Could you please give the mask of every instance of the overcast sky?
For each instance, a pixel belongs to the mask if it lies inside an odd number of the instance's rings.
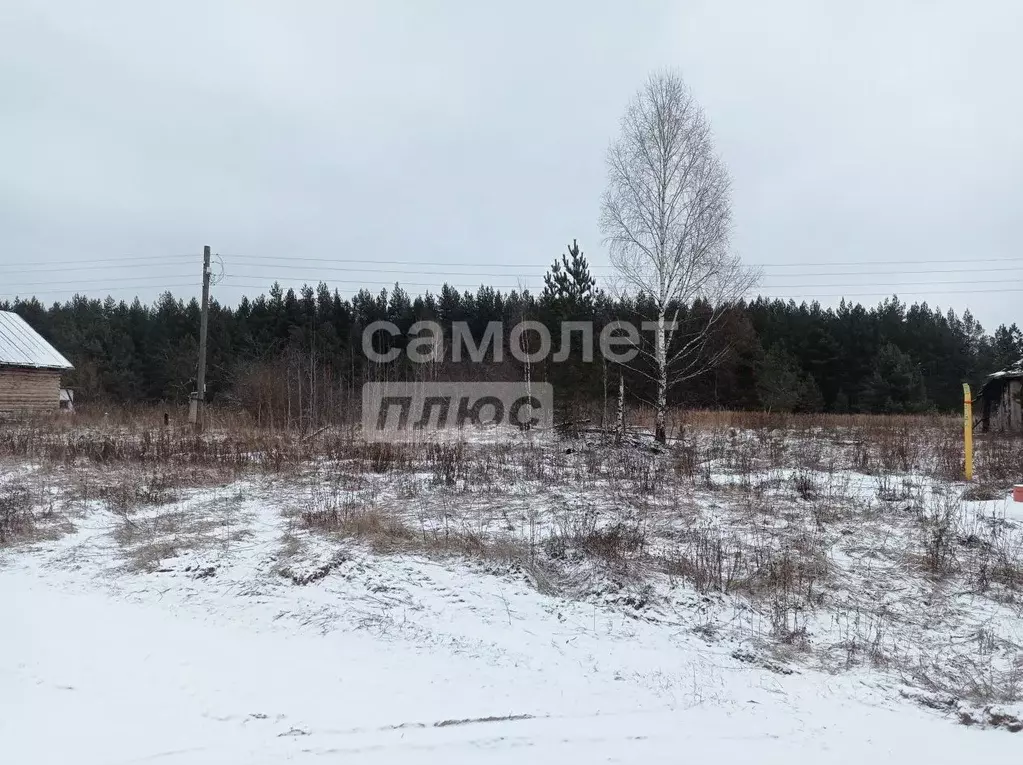
[[[626,102],[653,69],[676,66],[704,107],[734,181],[734,248],[747,262],[765,265],[762,293],[835,303],[842,292],[871,305],[890,292],[946,308],[970,308],[986,327],[1023,319],[1023,255],[1019,234],[1023,195],[1022,3],[1015,2],[557,2],[368,2],[213,0],[154,3],[4,0],[0,13],[0,298],[34,293],[47,302],[79,292],[152,301],[165,287],[187,298],[197,293],[202,244],[221,254],[224,278],[214,291],[226,303],[263,291],[276,278],[291,286],[322,279],[346,293],[400,279],[411,293],[443,283],[537,286],[549,261],[576,237],[601,278],[608,270],[596,223],[605,176],[604,156]]]

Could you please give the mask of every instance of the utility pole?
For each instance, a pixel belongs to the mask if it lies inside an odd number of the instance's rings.
[[[970,387],[968,383],[963,383],[964,401],[964,435],[965,479],[972,482],[973,474],[973,424],[972,405],[973,401]]]
[[[204,420],[206,360],[207,350],[207,336],[210,282],[211,273],[210,268],[211,255],[210,246],[204,246],[202,300],[199,345],[199,352],[197,382],[197,389],[190,404],[190,420],[196,431],[202,433]]]

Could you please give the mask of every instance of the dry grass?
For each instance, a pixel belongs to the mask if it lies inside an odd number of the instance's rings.
[[[371,507],[345,507],[304,511],[300,516],[303,527],[347,538],[352,538],[369,542],[378,552],[387,552],[412,549],[412,544],[416,539],[416,533],[399,519]]]
[[[506,538],[492,538],[465,527],[441,529],[414,528],[403,519],[378,507],[368,505],[324,508],[304,511],[299,515],[300,527],[307,530],[324,533],[336,538],[353,540],[367,544],[376,554],[412,553],[438,557],[459,557],[509,563],[522,563],[528,560],[528,552],[524,546]]]
[[[66,503],[52,492],[53,476],[46,472],[37,472],[4,480],[3,470],[0,470],[0,547],[56,538],[72,530],[72,526],[65,512]]]
[[[297,434],[261,431],[232,411],[212,414],[217,426],[198,436],[177,416],[170,427],[163,427],[160,409],[145,408],[128,410],[114,409],[102,416],[80,413],[5,424],[0,429],[0,455],[67,465],[141,463],[175,466],[213,466],[238,472],[274,472],[301,468],[317,458],[358,460],[368,471],[380,473],[408,469],[410,458],[418,461],[421,455],[442,482],[450,484],[462,477],[455,472],[465,465],[464,445],[365,443],[352,430],[334,429],[308,439]],[[961,420],[950,416],[792,414],[720,411],[682,411],[674,413],[675,434],[683,437],[672,449],[678,470],[685,475],[698,471],[701,463],[721,455],[763,463],[817,469],[828,454],[838,459],[837,466],[868,472],[919,470],[951,481],[962,476]],[[1019,480],[1023,462],[1023,439],[978,434],[976,441],[976,474],[979,481],[1002,484]],[[650,412],[639,408],[629,416],[633,428],[652,424]],[[741,433],[752,434],[752,439],[735,439]]]
[[[162,569],[168,560],[175,558],[184,552],[226,549],[233,543],[246,539],[251,533],[240,522],[237,512],[240,496],[215,499],[186,510],[175,509],[142,516],[130,512],[122,514],[112,536],[119,545],[125,561],[122,569],[134,573],[151,573]]]
[[[326,431],[313,438],[259,431],[239,420],[197,435],[182,427],[163,428],[154,411],[141,416],[25,422],[0,428],[0,456],[41,466],[38,485],[0,484],[0,544],[29,537],[53,504],[43,485],[61,484],[64,504],[98,501],[119,518],[116,539],[132,572],[156,571],[186,551],[224,547],[243,532],[230,503],[220,500],[182,510],[180,499],[194,489],[253,479],[291,493],[295,527],[281,543],[285,559],[300,549],[300,533],[364,544],[380,554],[410,553],[520,567],[544,590],[599,598],[615,588],[663,587],[658,596],[670,604],[688,592],[735,609],[737,621],[782,652],[812,654],[828,669],[869,663],[953,690],[963,697],[1018,698],[1013,672],[993,659],[982,685],[966,683],[964,673],[936,670],[919,648],[936,627],[916,618],[920,603],[892,601],[893,591],[928,601],[929,613],[955,613],[957,592],[984,599],[991,608],[1018,608],[1023,585],[1023,543],[1018,532],[996,519],[966,519],[962,502],[1002,497],[1023,475],[1023,439],[977,437],[976,483],[964,492],[960,419],[940,416],[786,415],[745,412],[686,412],[675,415],[677,440],[662,448],[636,433],[622,446],[594,431],[573,439],[515,437],[491,443],[365,443],[346,431]],[[640,425],[650,417],[639,410],[631,421]],[[942,633],[950,644],[963,636]]]
[[[29,536],[35,528],[35,521],[29,492],[25,487],[17,485],[2,485],[0,489],[0,545],[12,544],[16,540]]]

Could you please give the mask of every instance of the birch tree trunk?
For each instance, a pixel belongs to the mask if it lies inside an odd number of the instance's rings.
[[[617,430],[619,439],[623,439],[625,434],[625,390],[624,375],[620,370],[619,377],[618,393]]]
[[[607,360],[602,358],[602,406],[600,424],[601,429],[606,432],[608,425],[608,388],[607,365]]]
[[[657,386],[655,410],[655,440],[661,443],[666,442],[666,426],[667,404],[668,378],[669,373],[666,350],[667,342],[666,317],[663,308],[659,311],[655,333],[655,358],[657,369]]]

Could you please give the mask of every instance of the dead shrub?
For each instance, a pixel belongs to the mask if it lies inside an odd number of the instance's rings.
[[[662,569],[672,582],[679,579],[689,583],[700,593],[719,592],[726,594],[740,594],[752,599],[788,597],[811,606],[819,605],[823,596],[817,586],[828,577],[828,567],[821,538],[807,534],[785,540],[753,534],[742,537],[726,536],[716,529],[690,528],[681,533],[677,542],[668,553],[659,559]]]
[[[118,470],[108,476],[113,481],[101,484],[97,489],[96,496],[107,501],[109,507],[116,515],[125,516],[133,512],[140,506],[159,505],[175,501],[175,496],[171,488],[174,483],[168,473],[158,470],[143,471],[129,470]]]
[[[904,473],[912,471],[917,465],[919,457],[920,445],[915,429],[904,423],[879,430],[877,443],[881,464],[890,469],[896,469]]]
[[[952,492],[934,493],[930,500],[925,506],[921,521],[923,536],[923,560],[926,570],[939,575],[945,575],[955,570],[957,559],[957,544],[961,536],[962,502],[961,497]]]
[[[370,506],[347,506],[333,507],[303,512],[300,517],[302,525],[306,528],[366,541],[370,543],[375,550],[388,551],[408,546],[416,537],[415,532],[398,519]]]
[[[1010,485],[1018,483],[1023,472],[1023,438],[993,434],[985,434],[977,439],[975,449],[976,474],[979,480],[1002,485]]]
[[[963,437],[960,429],[954,428],[942,427],[933,434],[934,459],[931,474],[938,478],[949,482],[959,480],[963,475],[964,470]]]
[[[815,604],[819,601],[819,593],[815,592],[816,585],[827,577],[827,565],[823,550],[818,543],[806,539],[783,549],[776,550],[766,546],[755,548],[750,556],[745,576],[737,580],[735,588],[752,596],[762,596],[778,594],[798,596],[808,603]]]
[[[718,534],[708,532],[689,535],[685,543],[675,547],[665,555],[661,562],[663,569],[673,583],[677,579],[687,582],[700,593],[715,591],[729,593],[744,561],[741,551],[737,549],[726,550],[724,539]]]
[[[672,464],[672,468],[676,476],[691,483],[695,482],[699,466],[696,447],[684,446],[674,449],[674,459]]]
[[[610,522],[602,522],[600,513],[592,509],[567,508],[553,518],[557,530],[544,537],[540,548],[549,560],[579,560],[589,558],[603,563],[623,572],[634,561],[644,557],[647,542],[645,529],[640,523],[625,516]]]
[[[849,669],[866,661],[875,667],[882,668],[890,666],[892,658],[886,649],[894,626],[893,616],[887,607],[883,605],[876,611],[866,610],[858,606],[851,610],[837,609],[833,619],[840,637],[839,642],[832,647],[843,652],[844,668]]]
[[[34,527],[34,518],[30,493],[25,487],[20,486],[0,485],[0,545],[8,544],[31,533]]]
[[[358,449],[361,458],[373,473],[384,473],[400,466],[400,451],[403,446],[389,442],[367,442]]]
[[[454,486],[460,478],[466,477],[465,465],[466,461],[465,445],[460,442],[455,444],[428,444],[425,457],[426,464],[433,471],[433,482],[438,485]]]
[[[627,558],[636,556],[642,553],[646,542],[644,533],[637,525],[618,522],[604,528],[594,528],[577,540],[578,547],[586,554],[612,563],[623,561]]]
[[[989,483],[972,483],[966,487],[962,496],[965,501],[988,501],[1002,499],[1006,493],[1004,487]]]
[[[804,610],[804,606],[800,603],[786,598],[775,598],[771,604],[771,635],[783,645],[802,650],[809,648],[809,637]]]
[[[988,592],[992,587],[1001,588],[1003,592],[994,594],[1004,600],[1012,599],[1023,587],[1023,537],[1008,535],[1000,525],[993,524],[990,528],[990,534],[982,536],[971,534],[960,539],[961,546],[973,549],[973,555],[968,558],[969,576],[978,592]]]
[[[1016,646],[1016,658],[1007,663],[997,664],[993,655],[981,660],[963,656],[950,665],[942,656],[920,659],[903,670],[917,685],[953,699],[986,705],[999,704],[1014,704],[1023,699],[1023,659]]]
[[[809,501],[814,499],[817,493],[817,486],[812,473],[805,470],[799,470],[793,477],[794,486],[797,494],[802,500]]]
[[[882,469],[875,477],[876,491],[877,498],[882,502],[889,503],[899,502],[914,499],[913,488],[903,477]]]

